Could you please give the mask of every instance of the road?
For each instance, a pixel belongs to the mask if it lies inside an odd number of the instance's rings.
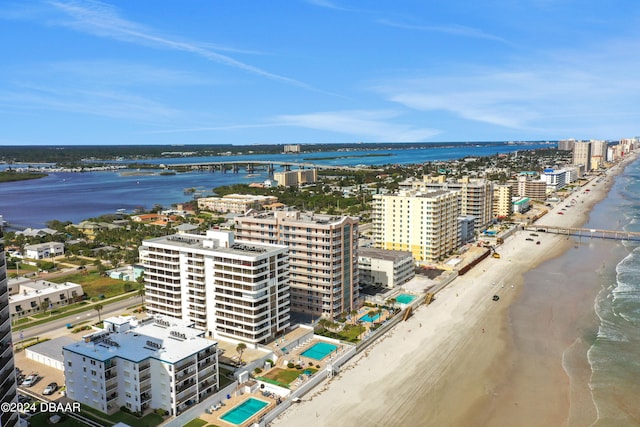
[[[16,332],[12,333],[13,342],[15,343],[31,337],[50,335],[52,337],[66,334],[69,331],[65,328],[68,323],[75,324],[86,321],[97,322],[99,318],[103,319],[112,316],[118,315],[123,313],[127,307],[139,304],[141,301],[139,297],[132,295],[131,298],[111,303],[102,303],[104,307],[99,316],[97,311],[93,309],[80,313],[68,316]]]

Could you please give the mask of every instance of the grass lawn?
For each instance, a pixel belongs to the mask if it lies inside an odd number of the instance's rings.
[[[186,424],[185,425],[184,427],[199,427],[203,426],[207,424],[207,421],[205,421],[199,418],[192,420]]]
[[[107,298],[119,295],[125,292],[125,285],[129,285],[132,290],[142,289],[142,285],[136,282],[129,282],[98,275],[100,274],[96,271],[88,272],[79,272],[51,279],[51,281],[57,283],[71,282],[81,284],[84,291],[90,299],[102,295]]]
[[[220,367],[219,370],[219,384],[220,382],[219,388],[221,389],[225,388],[229,384],[233,383],[234,379],[226,378],[228,373],[229,377],[233,378],[233,371],[228,370],[224,368]]]
[[[133,427],[151,427],[156,426],[162,423],[163,417],[155,413],[150,413],[140,418],[134,416],[120,411],[109,417],[117,422],[122,422],[129,425]]]
[[[34,415],[29,418],[30,426],[46,426],[51,424],[47,421],[54,413],[41,412]],[[86,425],[81,422],[60,413],[56,415],[61,416],[61,421],[54,426],[67,427],[82,427]]]
[[[359,341],[359,336],[367,329],[363,326],[359,325],[346,325],[343,330],[339,332],[335,332],[324,329],[320,330],[316,332],[318,335],[322,335],[328,337],[342,340],[350,342],[355,342]]]
[[[139,419],[133,415],[120,411],[112,415],[108,415],[82,404],[82,410],[85,414],[87,416],[93,419],[98,416],[101,419],[108,420],[114,424],[122,422],[133,427],[153,427],[158,425],[164,421],[162,417],[154,412],[148,414]],[[92,414],[96,417],[91,417]]]
[[[297,369],[290,369],[274,368],[261,377],[269,379],[285,384],[289,384],[297,379],[299,375],[303,373],[304,369],[299,370]],[[307,368],[313,373],[317,372],[317,369],[313,368]]]
[[[45,313],[40,313],[32,315],[33,318],[38,319],[46,318],[67,312],[76,309],[80,308],[88,304],[88,302],[83,301],[76,303],[72,304],[58,307],[52,310],[49,310]]]

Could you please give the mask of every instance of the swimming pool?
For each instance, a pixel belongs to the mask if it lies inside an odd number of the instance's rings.
[[[412,302],[416,297],[415,295],[407,294],[400,294],[395,298],[397,303],[404,304],[408,304]]]
[[[268,405],[268,402],[254,398],[249,398],[220,417],[224,421],[237,425],[242,424],[261,410]]]
[[[380,317],[380,313],[376,313],[372,318],[369,314],[367,314],[359,318],[360,321],[370,322],[374,322],[375,321]]]
[[[301,356],[307,357],[316,360],[321,360],[325,358],[329,354],[337,349],[337,346],[335,345],[323,342],[318,342],[301,353]]]

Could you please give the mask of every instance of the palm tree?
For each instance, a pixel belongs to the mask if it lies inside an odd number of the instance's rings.
[[[142,303],[144,303],[145,292],[145,288],[142,288],[138,290],[137,295],[138,296],[141,298]]]
[[[236,348],[237,353],[239,354],[240,362],[241,364],[242,362],[242,356],[247,347],[245,343],[239,343]]]
[[[94,309],[98,312],[99,318],[99,323],[101,320],[101,312],[103,309],[103,305],[99,304],[95,304],[97,305],[94,305]]]

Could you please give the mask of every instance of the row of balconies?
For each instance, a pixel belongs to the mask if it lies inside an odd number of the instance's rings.
[[[166,314],[170,316],[175,316],[181,314],[180,305],[174,306],[176,305],[168,304],[169,308],[165,305],[156,304],[152,303],[147,303],[146,306],[149,311],[155,314]]]

